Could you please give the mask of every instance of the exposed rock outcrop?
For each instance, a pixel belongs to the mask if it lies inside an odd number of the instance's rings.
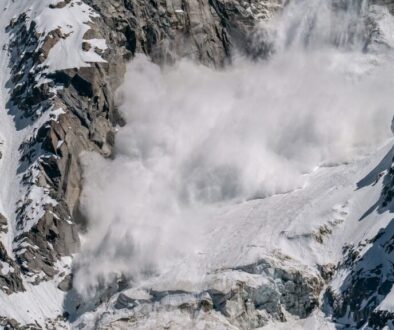
[[[289,267],[285,260],[262,260],[253,264],[233,269],[224,269],[205,276],[205,285],[206,289],[200,292],[193,292],[182,290],[164,290],[157,288],[136,289],[130,288],[114,294],[107,298],[105,306],[97,306],[99,313],[95,313],[95,323],[98,327],[108,329],[116,329],[117,326],[137,329],[149,320],[152,328],[164,329],[170,326],[188,328],[193,327],[194,322],[201,324],[209,323],[214,328],[239,329],[251,329],[261,327],[272,321],[285,322],[290,315],[303,318],[308,316],[319,304],[319,295],[325,282],[320,276],[309,269]],[[83,315],[78,322],[82,326],[85,321]],[[173,316],[169,319],[163,316],[168,312]]]

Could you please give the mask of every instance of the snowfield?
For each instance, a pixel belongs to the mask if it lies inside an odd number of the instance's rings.
[[[319,265],[336,265],[343,259],[343,246],[356,246],[360,243],[372,238],[391,221],[393,215],[388,211],[381,213],[371,208],[380,198],[382,187],[382,172],[391,165],[393,139],[391,139],[375,152],[346,164],[318,168],[310,174],[306,174],[307,184],[302,188],[284,194],[218,207],[210,215],[210,221],[205,222],[202,228],[198,228],[200,245],[197,252],[171,265],[158,276],[141,283],[137,287],[121,293],[132,299],[147,301],[150,291],[165,292],[201,292],[209,288],[226,292],[240,282],[256,287],[270,280],[266,276],[250,274],[240,270],[243,266],[257,263],[263,258],[284,269],[295,269],[312,276],[319,276]],[[169,325],[171,329],[182,329],[193,326],[204,329],[234,329],[219,313],[201,313],[197,318],[192,320],[182,312],[166,311],[171,306],[179,306],[181,297],[172,297],[160,301],[163,311],[157,306],[157,312],[149,313],[147,317],[126,326],[137,329],[155,329]],[[288,314],[289,323],[273,323],[268,325],[263,329],[336,329],[335,324],[320,311],[315,311],[309,318],[300,321]],[[96,312],[83,314],[76,324],[91,324],[94,320],[103,326],[118,319],[122,312],[113,307],[119,298],[116,294],[107,304],[102,306]],[[344,277],[340,274],[333,278],[332,286],[338,290],[343,283]],[[390,296],[380,305],[387,310]],[[362,253],[368,253],[367,245]],[[125,318],[131,312],[127,311],[124,314]],[[186,295],[183,299],[193,299]]]

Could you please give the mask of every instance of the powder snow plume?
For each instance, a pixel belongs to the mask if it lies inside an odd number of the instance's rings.
[[[84,154],[85,179],[81,206],[91,224],[76,264],[75,288],[85,295],[92,294],[101,283],[111,282],[120,273],[131,281],[137,282],[164,272],[186,258],[191,260],[190,273],[183,276],[203,276],[205,269],[192,259],[204,248],[203,228],[222,203],[235,203],[301,189],[307,184],[307,174],[316,168],[346,162],[365,154],[387,139],[391,134],[389,124],[394,102],[392,77],[394,73],[384,55],[365,52],[364,28],[365,2],[355,2],[333,16],[331,1],[297,1],[288,6],[269,33],[273,41],[274,53],[268,60],[252,61],[238,56],[233,58],[233,65],[223,69],[212,69],[184,60],[172,66],[160,67],[142,55],[137,55],[129,64],[124,84],[119,92],[120,108],[127,122],[117,135],[115,159],[103,159],[95,154]]]

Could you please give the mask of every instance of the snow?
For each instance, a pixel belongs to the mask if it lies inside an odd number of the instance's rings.
[[[37,186],[33,184],[27,192],[22,196],[24,196],[19,205],[23,205],[26,201],[30,200],[34,202],[28,203],[25,212],[28,217],[28,222],[24,224],[23,231],[29,232],[33,226],[37,224],[40,219],[45,215],[45,207],[50,206],[54,207],[59,203],[55,200],[49,196],[49,189]]]
[[[38,274],[30,281],[24,281],[24,286],[27,291],[12,294],[10,295],[0,291],[0,316],[12,318],[23,324],[33,323],[37,323],[44,326],[47,320],[53,319],[52,320],[63,314],[63,305],[66,293],[58,289],[57,286],[61,279],[59,275],[67,269],[70,269],[72,261],[72,257],[63,257],[56,263],[56,267],[59,273],[52,281],[41,282],[40,284],[31,284],[34,280],[41,277],[45,277],[45,273]],[[11,266],[7,269],[12,272],[13,270]]]
[[[13,221],[15,218],[15,204],[19,197],[19,183],[16,174],[16,169],[18,165],[19,157],[16,151],[23,140],[23,135],[17,132],[12,117],[5,112],[9,92],[6,88],[7,81],[10,75],[9,68],[9,60],[7,51],[5,47],[8,43],[8,35],[4,33],[6,28],[12,17],[20,13],[20,8],[15,5],[13,1],[7,1],[5,6],[6,10],[3,10],[0,14],[0,47],[1,51],[0,62],[0,70],[3,74],[0,74],[0,139],[3,143],[2,148],[3,157],[0,160],[0,176],[2,179],[2,183],[0,187],[0,210],[9,222],[8,231],[7,236],[1,239],[9,255],[12,257],[12,243],[14,235],[14,230]]]
[[[167,268],[158,276],[135,284],[133,288],[123,292],[126,296],[136,299],[148,299],[150,290],[162,292],[180,290],[184,292],[199,293],[208,288],[230,293],[240,282],[255,288],[270,284],[268,278],[258,274],[251,274],[235,269],[264,259],[281,269],[301,271],[304,276],[318,276],[317,265],[336,264],[343,259],[342,248],[345,244],[355,244],[372,237],[392,219],[389,212],[381,214],[373,211],[361,221],[363,214],[380,196],[382,185],[379,175],[380,171],[376,166],[383,158],[391,159],[393,142],[392,138],[375,151],[351,162],[329,167],[321,167],[306,175],[307,183],[304,187],[290,192],[261,199],[222,205],[213,211],[211,220],[202,224],[199,250]],[[166,312],[163,306],[178,306],[183,302],[193,303],[193,296],[189,294],[174,294],[159,303],[164,309],[150,313],[148,319],[142,318],[127,327],[131,329],[155,329],[159,325],[173,324],[175,330],[195,326],[210,326],[214,329],[232,329],[225,318],[217,312],[201,313],[192,320],[186,315],[175,310]],[[323,312],[317,310],[305,319],[297,319],[293,316],[287,314],[288,323],[273,322],[261,329],[336,329],[336,325],[324,316]],[[109,302],[97,311],[85,314],[73,325],[93,323],[97,315],[106,315],[101,320],[105,325],[120,318],[130,316],[130,310],[113,310]],[[319,227],[333,222],[332,231],[319,242],[311,236]],[[338,290],[348,272],[342,270],[331,284],[333,288]],[[377,184],[360,187],[356,184],[366,178]],[[116,296],[111,298],[112,303],[116,300]]]
[[[381,213],[369,208],[380,199],[383,186],[383,175],[391,163],[393,153],[392,146],[394,140],[390,139],[381,145],[377,145],[367,154],[360,148],[354,157],[334,159],[329,159],[303,176],[300,185],[292,185],[291,189],[283,189],[281,194],[270,195],[250,200],[234,202],[234,200],[217,203],[212,207],[202,203],[181,216],[177,227],[171,222],[163,227],[156,244],[162,252],[160,238],[166,243],[166,231],[172,231],[169,241],[187,252],[178,259],[170,253],[159,254],[158,258],[152,257],[153,263],[157,262],[160,275],[136,283],[136,288],[147,292],[151,289],[162,292],[180,290],[191,292],[200,292],[205,289],[214,287],[225,292],[231,289],[233,284],[239,281],[251,286],[261,286],[266,279],[262,276],[249,274],[236,270],[241,266],[265,260],[279,268],[299,271],[305,276],[319,277],[319,265],[335,265],[342,261],[344,245],[355,245],[372,238],[391,221],[392,215],[388,212]],[[152,160],[148,157],[141,167],[149,168],[150,162],[154,164],[153,169],[165,167],[164,175],[170,176],[171,170],[179,164],[179,158],[170,166],[172,147],[180,144],[190,148],[190,141],[200,138],[199,134],[193,135],[195,131],[203,130],[207,124],[212,132],[219,133],[221,141],[226,141],[214,152],[225,153],[226,144],[232,145],[242,140],[251,126],[246,126],[234,141],[223,133],[228,127],[222,129],[221,125],[215,126],[213,108],[219,112],[222,108],[230,107],[232,94],[226,94],[220,99],[215,98],[227,87],[215,89],[214,96],[208,92],[208,78],[204,82],[205,88],[201,94],[197,93],[199,80],[188,90],[182,91],[174,96],[178,101],[165,112],[167,103],[172,98],[171,87],[163,90],[159,89],[151,94],[145,91],[155,90],[151,80],[160,83],[164,75],[156,78],[155,74],[159,69],[146,70],[147,88],[140,76],[135,80],[143,86],[124,107],[129,108],[137,103],[138,109],[144,109],[141,117],[149,120],[142,120],[142,135],[148,131],[146,140],[142,139],[143,150],[139,153],[138,134],[138,110],[130,119],[131,125],[135,124],[132,134],[123,136],[125,140],[119,142],[122,132],[118,135],[119,150],[125,151],[126,166],[115,167],[116,160],[108,162],[108,166],[94,168],[85,181],[87,188],[90,174],[95,183],[108,171],[111,183],[116,181],[115,173],[120,173],[120,183],[125,185],[126,189],[106,184],[94,186],[101,192],[106,186],[112,195],[121,190],[120,198],[125,198],[124,203],[137,201],[131,213],[127,213],[127,205],[120,203],[114,207],[114,214],[128,218],[120,228],[124,232],[129,222],[132,231],[137,232],[136,245],[145,248],[143,244],[153,236],[150,227],[151,212],[157,204],[171,205],[171,201],[151,198],[150,192],[154,195],[156,186],[160,197],[174,192],[162,188],[159,175],[147,176],[148,188],[145,193],[143,178],[135,177],[128,183],[127,174],[140,167],[130,165],[133,160],[140,161],[140,157],[144,159],[145,153],[149,154],[147,145],[157,138],[160,143],[154,144]],[[331,69],[342,74],[353,82],[361,81],[366,77],[372,77],[374,69],[386,60],[372,54],[365,55],[360,52],[347,52],[334,50],[325,54],[330,58]],[[200,121],[205,125],[189,125],[188,121],[182,122],[173,109],[182,109],[182,114],[187,113],[188,103],[184,102],[184,95],[188,95],[202,109],[204,104],[202,97],[209,99],[209,108]],[[314,315],[306,320],[293,320],[283,328],[287,327],[319,329],[323,328],[332,329],[336,327],[319,315]],[[102,210],[94,198],[87,201],[86,207],[94,205],[95,212],[91,218],[99,223],[98,218],[104,214],[104,220],[107,225],[111,216],[110,205]],[[117,268],[116,255],[110,254],[111,258],[103,258],[103,266],[98,258],[90,275],[96,271],[101,275],[100,270],[113,271],[112,265]],[[132,223],[135,209],[142,209],[148,207],[148,217],[140,236],[137,229],[140,222]],[[188,250],[188,231],[185,236],[179,228],[185,219],[189,220],[188,224],[194,244],[192,252]],[[351,108],[366,109],[365,104],[355,105],[353,101],[371,91],[369,88],[356,95],[344,108],[344,112]],[[268,82],[272,85],[273,92],[282,95],[275,84],[275,80],[278,76],[278,70],[274,70],[274,74],[267,81],[252,81],[258,86]],[[344,279],[348,275],[347,271],[341,271],[332,283],[333,289],[339,291]],[[333,120],[329,116],[325,119],[336,126],[345,125],[344,113],[338,113],[338,120]],[[247,159],[246,168],[252,160],[243,156],[243,151],[251,145],[242,145],[237,160]],[[189,75],[180,75],[170,79],[172,83],[178,79],[184,83],[185,76],[192,81],[193,70]],[[187,134],[178,136],[177,130],[173,129],[174,123],[180,124]],[[166,223],[166,208],[163,212],[152,219]],[[272,135],[281,135],[282,122],[279,117],[277,130],[272,130]],[[331,104],[331,96],[324,102],[319,97],[316,107]],[[155,254],[148,247],[143,255],[143,261]],[[193,108],[191,119],[198,122],[199,118],[196,114],[200,109]],[[121,239],[116,235],[109,245],[111,250]],[[245,107],[244,113],[254,105],[246,102],[235,108]],[[320,69],[316,73],[322,75],[322,62],[320,57],[317,62]],[[204,155],[211,151],[208,142],[202,151]],[[333,96],[348,93],[338,88]],[[121,271],[129,271],[122,258]],[[138,155],[129,163],[127,161],[129,154]],[[183,150],[176,148],[174,154],[179,157]],[[273,165],[265,159],[259,166]],[[378,91],[379,99],[388,93],[387,89],[386,92]],[[172,120],[168,128],[163,124],[168,118]],[[275,174],[275,179],[285,173],[279,170]],[[141,261],[137,258],[129,261],[134,265]],[[195,153],[190,153],[189,160],[199,153],[198,148]],[[360,111],[359,117],[364,119],[366,124],[370,124]],[[198,224],[192,223],[193,217],[197,214]],[[92,276],[88,276],[86,286],[91,284]],[[104,200],[113,202],[110,193]],[[149,68],[149,63],[145,62],[140,68]],[[156,119],[160,118],[157,127],[154,120],[150,121],[151,117]],[[122,195],[132,192],[129,200]],[[230,126],[225,116],[219,118]],[[137,211],[138,217],[144,218],[144,213]],[[304,98],[311,99],[310,89]],[[259,156],[258,151],[253,153],[253,160]],[[293,142],[290,140],[285,143],[284,149]],[[259,140],[259,136],[253,136],[252,142]],[[361,253],[366,253],[369,248],[368,244]],[[251,79],[251,73],[247,72],[248,83]],[[170,143],[166,144],[166,136],[170,136]],[[143,190],[141,202],[137,196]],[[116,232],[116,222],[110,228]],[[143,231],[146,227],[150,228],[145,236]],[[309,70],[312,65],[312,61],[307,61]],[[264,105],[270,106],[267,96]],[[235,80],[239,84],[244,85],[243,80]],[[250,91],[254,87],[244,83]],[[264,93],[262,87],[255,93]],[[100,258],[106,251],[100,249]],[[172,318],[179,322],[175,312]],[[296,61],[296,56],[291,55],[291,60]],[[289,106],[289,102],[286,98],[286,110]],[[152,315],[152,319],[164,316]],[[372,140],[377,136],[373,133],[370,138]],[[299,148],[294,152],[303,154]],[[158,94],[159,103],[154,102]],[[354,135],[347,130],[344,134]],[[393,84],[390,77],[387,84]],[[96,165],[97,158],[91,158]],[[257,175],[251,178],[257,182]],[[230,119],[237,118],[235,113]],[[386,118],[387,128],[390,122]],[[327,127],[321,127],[320,133]],[[130,271],[134,276],[134,267]],[[221,80],[219,85],[226,85]],[[333,135],[329,140],[336,140]],[[206,72],[206,78],[211,73]],[[336,80],[333,85],[338,86]],[[209,142],[216,142],[213,138]],[[129,141],[136,141],[135,145]],[[269,180],[268,175],[264,183]],[[357,126],[363,136],[362,130]],[[135,182],[137,188],[133,189]]]
[[[51,50],[48,57],[42,66],[46,67],[45,72],[47,73],[63,69],[90,66],[89,62],[101,62],[105,61],[96,53],[82,51],[83,36],[92,23],[91,18],[98,15],[91,8],[82,2],[73,0],[63,8],[49,8],[50,4],[57,3],[52,0],[33,1],[27,0],[14,1],[7,0],[4,5],[4,9],[0,14],[0,46],[2,54],[0,58],[0,69],[3,73],[0,77],[0,99],[2,103],[2,108],[5,110],[9,92],[6,87],[8,77],[10,77],[7,48],[9,37],[5,28],[22,13],[27,13],[27,27],[34,21],[36,25],[37,32],[41,34],[40,39],[42,43],[47,33],[59,28],[66,37],[60,40]],[[19,185],[20,178],[24,174],[16,175],[15,170],[18,166],[19,160],[19,155],[16,151],[24,140],[32,136],[38,127],[50,120],[58,120],[58,116],[65,112],[62,108],[46,111],[32,126],[28,126],[23,130],[17,131],[12,118],[4,111],[0,111],[0,141],[2,141],[2,150],[3,156],[0,162],[0,174],[2,178],[2,184],[0,188],[0,212],[4,214],[10,222],[9,231],[3,241],[10,256],[12,257],[12,242],[17,230],[15,226],[15,207],[21,195],[33,200],[30,206],[30,215],[33,220],[26,226],[25,230],[29,230],[43,214],[42,206],[46,204],[55,205],[55,201],[48,197],[45,189],[34,186],[27,190]],[[106,49],[105,41],[101,39],[94,39],[90,41],[94,46],[102,50]],[[47,79],[41,74],[36,77],[39,84],[44,83]],[[35,184],[35,176],[31,182]]]
[[[192,318],[185,313],[179,310],[173,311],[162,311],[152,312],[148,318],[143,318],[128,322],[124,321],[116,321],[111,324],[112,329],[125,329],[148,330],[166,329],[181,330],[185,329],[202,330],[239,330],[239,328],[234,326],[226,319],[224,315],[216,311],[212,311],[208,313],[198,313]],[[81,323],[81,326],[88,324],[94,324],[95,320],[92,314],[89,319],[85,319],[85,323]],[[109,320],[111,315],[103,315],[103,319]],[[118,314],[123,314],[120,310]]]
[[[286,330],[290,329],[295,330],[303,330],[307,329],[314,330],[333,330],[337,329],[336,325],[326,318],[324,317],[323,313],[319,311],[314,311],[312,315],[305,319],[291,319],[285,323],[273,322],[270,324],[258,329],[269,330]]]
[[[89,39],[87,40],[90,45],[94,48],[97,48],[104,51],[105,50],[109,47],[106,44],[106,43],[105,39],[100,39],[92,38],[94,39]]]
[[[373,212],[362,221],[360,219],[370,206],[379,198],[382,187],[380,183],[357,190],[356,183],[365,177],[387,153],[391,152],[392,139],[376,152],[351,163],[325,168],[320,168],[308,175],[308,184],[303,188],[288,193],[231,205],[225,205],[216,210],[209,222],[205,223],[199,239],[202,242],[198,251],[182,260],[176,265],[171,265],[168,270],[152,283],[144,283],[143,287],[152,287],[156,290],[176,290],[195,291],[212,281],[212,277],[205,275],[220,269],[229,269],[254,263],[264,258],[268,259],[282,267],[299,269],[306,273],[317,274],[316,265],[337,264],[343,256],[342,247],[346,244],[356,244],[366,239],[374,237],[379,230],[385,227],[392,218],[389,212],[382,214]],[[218,274],[219,284],[226,286],[226,281],[234,277],[247,283],[253,281],[254,276],[239,272],[231,271]],[[332,233],[323,238],[323,243],[318,242],[312,235],[323,225],[329,225],[333,222]],[[254,280],[262,281],[261,277]]]
[[[59,140],[57,143],[56,148],[57,150],[61,148],[61,147],[64,143],[64,140]]]
[[[0,267],[1,265],[0,270],[1,274],[6,276],[7,275],[11,272],[11,273],[14,272],[14,268],[12,267],[7,263],[0,261]]]
[[[377,309],[378,310],[388,311],[394,313],[394,288],[392,288],[390,292],[384,299],[380,304]]]
[[[158,277],[140,282],[138,286],[123,293],[135,299],[149,299],[149,290],[183,290],[191,292],[201,290],[208,286],[223,291],[231,290],[238,280],[252,287],[257,287],[268,283],[266,278],[233,269],[265,258],[279,267],[301,270],[305,274],[318,275],[317,265],[336,264],[342,259],[342,247],[346,244],[356,244],[372,237],[392,219],[388,212],[381,214],[373,211],[363,218],[369,207],[379,199],[382,187],[381,171],[374,171],[375,166],[390,153],[394,141],[390,140],[374,152],[342,164],[323,165],[304,175],[307,183],[298,189],[260,199],[222,204],[207,211],[209,221],[201,223],[198,233],[200,243],[197,250],[165,268]],[[45,34],[59,27],[67,37],[59,41],[52,49],[43,65],[48,67],[46,72],[69,68],[90,66],[89,62],[104,62],[101,56],[94,52],[95,47],[104,51],[107,47],[103,39],[89,39],[92,49],[85,53],[81,48],[83,37],[95,12],[83,2],[72,1],[64,8],[51,10],[48,6],[53,0],[32,1],[22,0],[16,2],[9,0],[5,4],[6,10],[0,13],[0,31],[4,30],[10,19],[27,10],[31,21],[35,20],[39,32]],[[9,59],[3,51],[0,61],[0,83],[0,141],[5,141],[2,146],[3,157],[0,161],[0,175],[2,182],[0,189],[0,212],[6,215],[11,224],[5,243],[8,253],[12,258],[12,240],[19,233],[15,227],[14,206],[21,195],[33,201],[27,209],[30,220],[23,230],[29,231],[43,214],[45,205],[56,206],[56,201],[49,197],[47,189],[34,186],[35,175],[32,179],[33,185],[27,190],[19,186],[20,176],[15,175],[19,157],[15,151],[26,138],[33,135],[35,130],[49,120],[58,120],[64,109],[53,109],[43,114],[34,125],[21,131],[16,131],[13,119],[5,113],[8,91],[5,87],[9,76],[8,65]],[[0,292],[0,315],[15,319],[24,324],[37,322],[43,325],[48,318],[55,318],[63,313],[64,293],[57,289],[57,279],[35,285],[25,282],[26,291],[9,295]],[[274,323],[263,329],[336,329],[319,311],[304,320],[291,320],[285,324]],[[179,312],[162,312],[154,315],[139,328],[154,328],[155,323],[178,323],[179,328],[184,328],[192,322]],[[234,329],[220,313],[213,312],[202,319],[196,318],[197,327],[210,326],[215,329]],[[393,27],[385,13],[380,13],[382,29],[387,30],[387,43],[391,44]],[[394,289],[378,307],[390,311],[394,309]],[[337,291],[347,274],[345,270],[337,276],[332,284]],[[175,301],[163,301],[171,305],[188,300],[190,296],[178,295]],[[357,183],[368,177],[377,184],[358,187]],[[14,271],[7,263],[1,263],[0,273],[5,274]],[[58,269],[68,269],[71,264],[71,257],[58,265]],[[0,32],[0,49],[8,42],[7,34]],[[317,240],[321,228],[328,228],[330,232]],[[358,74],[364,74],[370,69],[362,66]],[[23,241],[20,246],[25,249],[29,245]],[[57,149],[61,147],[63,141],[58,141]],[[87,314],[85,320],[94,316]],[[119,314],[106,317],[120,317]]]
[[[8,219],[8,233],[2,233],[1,240],[5,247],[10,258],[14,258],[13,245],[14,238],[20,234],[20,229],[16,229],[16,211],[17,203],[21,197],[32,200],[27,209],[29,220],[22,230],[27,231],[34,225],[43,214],[45,205],[55,206],[57,202],[49,197],[47,189],[36,186],[37,172],[34,164],[26,170],[33,173],[29,187],[21,186],[20,182],[22,177],[26,173],[17,173],[20,155],[20,145],[27,139],[33,137],[39,127],[52,120],[58,121],[59,116],[66,111],[60,108],[53,108],[42,114],[36,122],[23,129],[17,130],[15,118],[8,114],[9,109],[7,105],[10,91],[7,87],[10,76],[10,58],[7,50],[10,36],[6,30],[11,21],[23,13],[27,14],[27,28],[34,21],[36,25],[37,32],[41,33],[40,42],[44,41],[45,35],[55,29],[60,28],[65,38],[60,40],[51,50],[47,59],[42,65],[47,73],[57,70],[90,66],[92,62],[105,62],[100,56],[93,52],[86,53],[82,49],[83,36],[92,23],[91,17],[96,16],[93,10],[83,2],[72,0],[65,8],[52,9],[48,6],[59,1],[47,0],[32,1],[28,0],[4,0],[2,4],[0,15],[0,149],[2,155],[0,162],[0,212]],[[29,280],[23,280],[26,291],[9,295],[0,291],[0,315],[16,319],[23,324],[28,323],[35,323],[44,324],[47,318],[55,318],[63,313],[63,307],[64,293],[58,289],[56,281],[45,282],[38,285],[29,284]],[[95,39],[90,41],[94,46],[101,50],[106,50],[105,40]],[[4,275],[13,271],[12,267],[2,262],[0,266],[0,273]],[[47,79],[42,75],[36,75],[38,84],[44,83]],[[20,253],[26,248],[28,243],[22,242]],[[64,266],[59,265],[59,270]],[[36,276],[42,277],[43,273]]]
[[[0,98],[3,102],[3,109],[5,109],[9,91],[5,87],[9,76],[8,59],[6,48],[9,37],[5,31],[6,26],[13,20],[23,13],[27,14],[27,26],[35,21],[37,32],[41,34],[40,39],[42,43],[47,33],[59,28],[66,37],[61,39],[51,50],[47,59],[42,65],[47,73],[63,69],[90,66],[89,62],[104,62],[102,58],[94,52],[83,52],[82,47],[83,37],[92,22],[91,18],[98,15],[91,8],[82,2],[73,0],[63,8],[50,8],[49,5],[56,3],[52,0],[34,1],[25,0],[17,1],[7,0],[0,16],[1,25],[0,44],[2,51],[0,67],[5,74],[1,74],[1,83]],[[58,120],[58,116],[66,112],[60,108],[44,112],[35,123],[21,131],[16,131],[12,118],[2,111],[0,117],[2,124],[0,130],[0,139],[3,143],[2,147],[3,157],[0,161],[0,173],[7,173],[2,175],[3,181],[0,193],[0,212],[4,213],[11,223],[10,230],[4,242],[9,254],[12,257],[12,241],[16,231],[14,217],[15,210],[14,208],[20,196],[32,199],[28,212],[31,220],[24,230],[29,230],[44,213],[43,206],[48,204],[55,206],[56,202],[47,196],[45,189],[34,186],[35,175],[30,182],[34,185],[30,188],[19,187],[19,181],[22,175],[16,175],[15,170],[18,166],[18,153],[15,152],[26,138],[33,136],[38,128],[50,120]],[[107,46],[104,39],[93,39],[88,42],[99,49],[105,50]],[[41,74],[36,77],[39,85],[48,80]]]
[[[49,4],[54,1],[36,1],[31,4],[29,13],[30,19],[37,23],[37,31],[42,34],[41,40],[43,41],[46,34],[60,27],[62,34],[68,36],[59,40],[51,50],[48,57],[42,66],[48,66],[47,72],[51,72],[64,69],[90,66],[90,62],[105,62],[102,57],[92,51],[86,53],[82,49],[82,44],[84,35],[90,28],[89,24],[92,23],[91,18],[98,15],[93,9],[81,1],[73,0],[63,8],[49,8]],[[106,44],[104,39],[93,39],[93,41],[89,40],[89,42],[93,42],[98,49],[106,50]]]
[[[26,291],[8,295],[5,293],[0,291],[0,315],[17,320],[22,324],[35,323],[36,321],[40,324],[45,324],[48,318],[55,318],[63,313],[62,306],[65,294],[56,288],[56,283],[52,282],[43,282],[38,285],[36,285],[25,283]]]
[[[373,17],[374,21],[377,22],[377,28],[381,31],[378,35],[379,42],[377,46],[385,45],[383,46],[394,48],[394,21],[387,7],[374,5],[376,6],[371,6],[371,17]],[[375,48],[375,52],[380,50]]]

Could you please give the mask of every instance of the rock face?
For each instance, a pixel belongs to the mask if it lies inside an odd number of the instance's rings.
[[[235,49],[248,54],[258,54],[259,50],[253,48],[252,32],[258,19],[266,19],[282,6],[283,0],[254,1],[244,2],[230,0],[216,1],[200,0],[196,1],[182,0],[166,1],[162,0],[153,1],[148,4],[144,1],[117,1],[113,2],[90,0],[86,1],[100,14],[99,22],[100,30],[92,31],[90,36],[103,37],[118,49],[124,50],[120,53],[128,59],[137,52],[147,54],[156,62],[171,62],[181,57],[188,57],[207,65],[221,66],[229,61],[231,52]]]
[[[72,218],[78,198],[81,174],[78,162],[78,153],[87,149],[101,151],[89,138],[88,129],[81,126],[81,122],[71,109],[76,105],[67,100],[65,96],[55,93],[56,80],[37,83],[37,78],[46,69],[41,65],[47,57],[50,49],[59,40],[66,37],[59,31],[52,31],[46,36],[38,35],[34,23],[27,25],[27,17],[23,13],[6,27],[10,37],[8,48],[11,58],[18,58],[18,61],[13,61],[11,68],[11,80],[7,83],[11,86],[12,92],[8,105],[10,114],[14,117],[15,125],[21,130],[28,126],[33,127],[33,134],[25,138],[19,148],[20,154],[20,164],[17,170],[21,183],[25,190],[25,194],[18,202],[16,212],[16,234],[14,238],[14,252],[21,271],[26,275],[41,274],[34,281],[51,278],[56,272],[54,265],[59,258],[78,251],[79,241],[76,225]],[[78,90],[73,90],[74,99],[78,99]],[[38,194],[40,201],[36,203]]]

